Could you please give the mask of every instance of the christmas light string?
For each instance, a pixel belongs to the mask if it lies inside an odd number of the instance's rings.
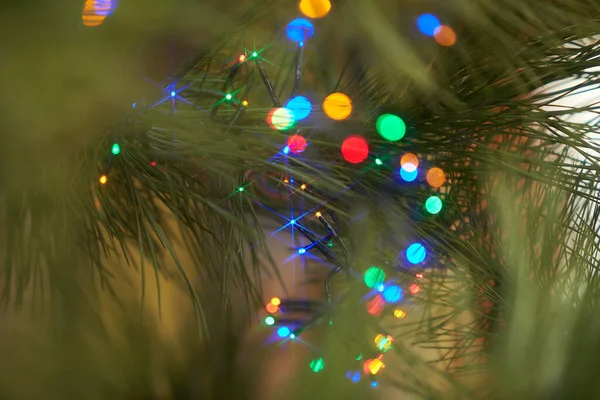
[[[301,92],[303,54],[306,43],[314,34],[314,27],[308,19],[296,18],[286,28],[287,37],[297,44],[293,73],[293,84],[289,99],[283,107],[261,59],[261,50],[244,51],[228,69],[220,89],[199,89],[188,84],[176,85],[198,64],[198,59],[184,67],[166,86],[160,86],[161,94],[149,105],[134,106],[138,112],[158,107],[170,99],[172,112],[176,113],[175,102],[180,101],[209,115],[211,120],[227,122],[229,132],[248,109],[249,103],[244,99],[252,87],[251,74],[248,62],[252,62],[274,108],[267,113],[266,122],[272,129],[287,132],[313,111],[312,101],[297,94]],[[313,215],[327,233],[321,237],[300,223],[308,213],[295,217],[293,208],[283,228],[291,227],[292,233],[297,230],[310,243],[298,249],[298,256],[307,256],[317,251],[333,268],[324,279],[324,302],[298,299],[274,299],[266,307],[269,315],[264,322],[276,327],[278,335],[285,339],[296,338],[309,328],[322,324],[333,324],[331,310],[343,297],[334,297],[331,288],[331,281],[342,271],[350,279],[360,271],[350,271],[348,266],[351,255],[338,234],[337,227],[339,219],[334,211],[325,206],[326,202],[321,202]],[[369,290],[366,301],[367,311],[374,316],[379,316],[386,306],[399,304],[405,293],[417,295],[421,287],[413,282],[408,289],[393,283],[386,283],[384,271],[377,267],[371,267],[364,273],[364,281]],[[278,182],[289,191],[286,197],[298,193],[311,193],[317,198],[328,198],[305,184],[293,182],[290,158],[299,156],[307,149],[308,143],[303,132],[310,132],[312,128],[304,128],[289,136],[286,144],[273,162],[286,161],[288,182]],[[372,385],[377,386],[376,376],[384,367],[383,356],[391,347],[394,340],[391,335],[381,333],[374,338],[375,354],[364,363],[363,371],[350,371],[347,378],[354,382],[359,382],[363,373],[367,374]],[[344,121],[354,114],[354,104],[348,95],[336,90],[323,99],[321,110],[332,121]],[[385,142],[397,142],[403,138],[408,128],[403,119],[392,113],[381,113],[375,122],[375,130]],[[371,156],[368,139],[360,135],[353,134],[346,137],[341,146],[341,155],[347,163],[359,165]],[[419,173],[419,159],[414,153],[406,153],[401,157],[399,175],[404,182],[415,182]],[[301,0],[299,8],[308,18],[323,18],[331,8],[329,1]],[[428,36],[440,36],[442,26],[438,19],[428,14],[417,19],[418,28]],[[414,266],[425,262],[428,253],[422,243],[412,243],[404,253],[406,260]],[[445,174],[440,168],[431,167],[426,174],[426,182],[434,189],[438,189],[446,182]],[[120,143],[113,143],[109,157],[99,181],[103,185],[108,184],[108,177],[114,159],[122,150]],[[433,216],[441,211],[442,199],[432,194],[425,202],[425,209]],[[394,272],[422,279],[424,274],[402,266],[397,266]],[[300,312],[310,315],[306,322],[285,319],[285,313]],[[214,99],[212,106],[207,109],[196,104],[193,97]],[[245,188],[252,184],[259,184],[265,180],[255,179],[246,185],[242,185],[229,196],[248,193]],[[320,357],[310,364],[315,373],[325,368],[325,361]],[[405,318],[407,312],[396,307],[392,314],[399,319]],[[219,111],[225,105],[235,108],[233,114],[227,111],[224,120]],[[341,256],[330,247],[334,239],[342,251]],[[385,158],[378,156],[374,161],[374,167],[382,166]],[[243,100],[238,100],[237,95],[245,89]],[[243,82],[236,89],[235,82],[239,77]],[[281,200],[274,191],[270,198]],[[387,151],[395,156],[397,149]],[[157,166],[153,159],[149,166]],[[361,355],[356,360],[363,360]],[[273,317],[282,314],[281,318]]]

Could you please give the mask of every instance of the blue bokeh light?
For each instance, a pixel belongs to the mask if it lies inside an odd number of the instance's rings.
[[[402,298],[403,296],[403,292],[400,286],[396,285],[391,285],[387,287],[386,287],[384,291],[383,292],[383,297],[387,303],[395,303],[399,302]]]
[[[282,327],[280,327],[277,331],[278,336],[283,338],[289,336],[291,332],[289,328],[284,326]]]
[[[298,254],[302,255],[306,253],[306,249],[305,248],[301,248],[299,249],[298,250]]]
[[[291,21],[288,25],[286,29],[286,33],[289,39],[293,41],[298,43],[303,42],[309,39],[313,36],[314,32],[314,27],[312,23],[306,19],[302,18],[298,18]]]
[[[406,252],[406,256],[408,260],[411,264],[418,264],[424,261],[427,255],[427,252],[424,246],[420,243],[414,243],[407,248]]]
[[[418,169],[415,169],[411,171],[409,171],[401,167],[400,171],[400,175],[403,180],[407,182],[411,182],[413,181],[417,178],[418,174]]]
[[[306,97],[300,96],[296,96],[288,101],[288,102],[284,107],[288,109],[293,113],[296,121],[301,120],[307,117],[311,113],[312,109],[312,105],[310,101]]]
[[[372,387],[376,387],[378,386],[378,382],[376,381],[372,381],[371,384]]]
[[[428,36],[434,36],[436,29],[440,27],[441,23],[439,19],[435,16],[431,14],[424,14],[419,16],[417,20],[417,24],[420,31],[424,34]]]
[[[285,154],[289,154],[290,150],[289,146],[285,146],[282,151],[284,155]]]

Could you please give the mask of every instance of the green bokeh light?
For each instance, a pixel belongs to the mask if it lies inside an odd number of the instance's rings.
[[[121,150],[119,144],[116,143],[112,145],[112,147],[111,151],[113,155],[117,155],[119,154]]]
[[[275,323],[275,319],[272,317],[270,316],[265,318],[265,324],[271,326]]]
[[[428,212],[432,214],[436,214],[440,212],[442,208],[442,201],[439,197],[435,196],[432,196],[427,199],[425,203],[425,207]]]
[[[315,372],[319,372],[323,370],[324,368],[324,362],[323,358],[317,358],[319,359],[315,359],[310,362],[310,368]]]
[[[395,115],[389,114],[383,114],[379,116],[376,122],[376,128],[381,137],[389,141],[398,141],[405,135],[406,131],[406,126],[404,121],[399,117]]]
[[[365,272],[364,277],[365,284],[370,288],[372,288],[384,282],[386,276],[384,271],[379,268],[375,267],[371,267]]]

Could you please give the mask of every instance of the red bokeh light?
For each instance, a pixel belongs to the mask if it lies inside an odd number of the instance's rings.
[[[368,313],[372,315],[377,316],[381,315],[385,306],[385,302],[383,298],[379,295],[376,295],[373,299],[369,300],[366,304],[367,309]]]
[[[420,292],[421,288],[420,286],[416,284],[412,284],[411,286],[410,284],[409,290],[411,294],[416,294]]]
[[[302,152],[306,149],[307,145],[307,141],[306,140],[303,136],[297,134],[293,134],[295,135],[290,136],[287,141],[287,145],[291,152],[295,154],[298,154]]]
[[[363,162],[368,156],[369,152],[369,148],[367,140],[361,136],[357,135],[353,135],[346,138],[342,144],[341,151],[343,158],[350,163],[357,164]]]

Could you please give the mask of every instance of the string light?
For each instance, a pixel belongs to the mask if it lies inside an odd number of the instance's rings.
[[[307,146],[307,142],[305,138],[302,136],[298,134],[294,134],[287,139],[287,146],[289,150],[290,151],[295,154],[298,154],[304,152]]]
[[[118,143],[116,143],[112,145],[111,151],[113,155],[117,155],[121,152],[120,147]]]
[[[420,31],[424,34],[428,36],[434,36],[435,30],[441,26],[440,20],[435,16],[431,14],[424,14],[419,16],[417,20],[417,25]]]
[[[307,186],[306,184],[302,184],[300,187],[301,190],[304,190],[308,187]]]
[[[406,317],[406,312],[401,309],[395,309],[393,313],[394,317],[398,319],[402,319]]]
[[[381,137],[389,141],[397,141],[401,139],[405,134],[406,130],[406,126],[404,121],[399,117],[395,115],[391,114],[384,114],[379,116],[376,122],[376,128]]]
[[[426,180],[429,184],[431,186],[435,188],[439,188],[440,187],[444,184],[445,180],[445,175],[442,169],[438,168],[439,167],[435,167],[430,169],[429,169],[426,175]]]
[[[323,18],[328,14],[331,9],[331,4],[330,0],[301,0],[299,4],[299,9],[306,17],[311,18]]]
[[[374,340],[375,344],[380,351],[385,352],[386,352],[391,349],[394,340],[392,336],[380,334],[376,336]]]
[[[332,93],[324,99],[322,106],[324,113],[330,118],[334,120],[339,121],[346,119],[352,114],[353,107],[351,99],[346,95],[342,93]]]
[[[406,153],[401,157],[400,162],[401,167],[405,169],[410,172],[418,167],[419,163],[418,157],[415,154],[411,153]]]
[[[408,163],[401,167],[400,171],[400,175],[403,180],[407,182],[411,182],[415,180],[417,178],[418,174],[418,170],[411,164]]]
[[[420,292],[421,288],[419,285],[415,284],[411,284],[409,288],[410,293],[414,295]]]
[[[277,313],[279,311],[279,307],[276,305],[272,303],[268,303],[265,307],[268,313],[273,314]]]
[[[243,54],[241,54],[238,59],[239,62],[242,63],[246,60],[246,56]]]
[[[400,301],[402,299],[403,295],[402,289],[397,285],[390,285],[385,288],[383,292],[383,298],[389,303],[396,303]]]
[[[283,107],[273,109],[268,113],[267,118],[267,122],[273,129],[280,130],[286,130],[290,128],[294,125],[295,121],[294,116],[291,111]]]
[[[280,327],[277,331],[278,336],[284,338],[282,337],[287,337],[289,336],[291,332],[289,328],[284,326],[282,327]]]
[[[273,317],[269,316],[265,318],[265,324],[269,326],[270,326],[274,325],[275,321],[275,319]]]
[[[441,211],[442,207],[442,201],[439,197],[435,196],[432,196],[427,199],[425,203],[425,207],[428,212],[432,214],[437,214]]]
[[[106,175],[102,175],[99,179],[100,184],[104,184],[103,185],[107,183],[107,179],[108,180]]]
[[[294,116],[296,121],[302,120],[309,116],[312,110],[312,105],[310,101],[306,97],[300,96],[296,96],[288,101],[285,106],[288,109],[292,112]]]
[[[426,257],[427,253],[425,247],[420,243],[414,243],[409,246],[406,251],[406,256],[408,260],[411,264],[418,264],[424,261]]]
[[[370,374],[375,375],[381,371],[385,366],[385,365],[382,360],[378,359],[375,359],[370,362],[368,366],[369,372]]]
[[[291,21],[288,25],[286,29],[286,33],[289,39],[295,42],[304,42],[312,37],[314,33],[314,28],[313,24],[309,21],[303,18],[298,18]]]
[[[244,100],[241,102],[242,106],[247,107],[249,104],[247,100]]]
[[[377,316],[381,315],[385,307],[385,302],[383,298],[378,293],[373,299],[369,300],[366,304],[367,312],[372,315]]]
[[[377,267],[370,267],[364,274],[364,281],[368,288],[373,288],[385,281],[386,276],[385,272],[381,269]]]
[[[364,137],[357,135],[351,135],[344,140],[341,147],[341,152],[344,159],[348,162],[353,164],[357,164],[363,162],[368,157],[369,151],[368,143]]]
[[[315,359],[310,362],[310,368],[316,373],[317,373],[323,370],[325,365],[323,358],[317,358],[319,359]]]
[[[436,28],[434,32],[434,38],[437,43],[445,47],[449,47],[453,46],[456,42],[456,35],[454,31],[451,27],[442,25]]]

